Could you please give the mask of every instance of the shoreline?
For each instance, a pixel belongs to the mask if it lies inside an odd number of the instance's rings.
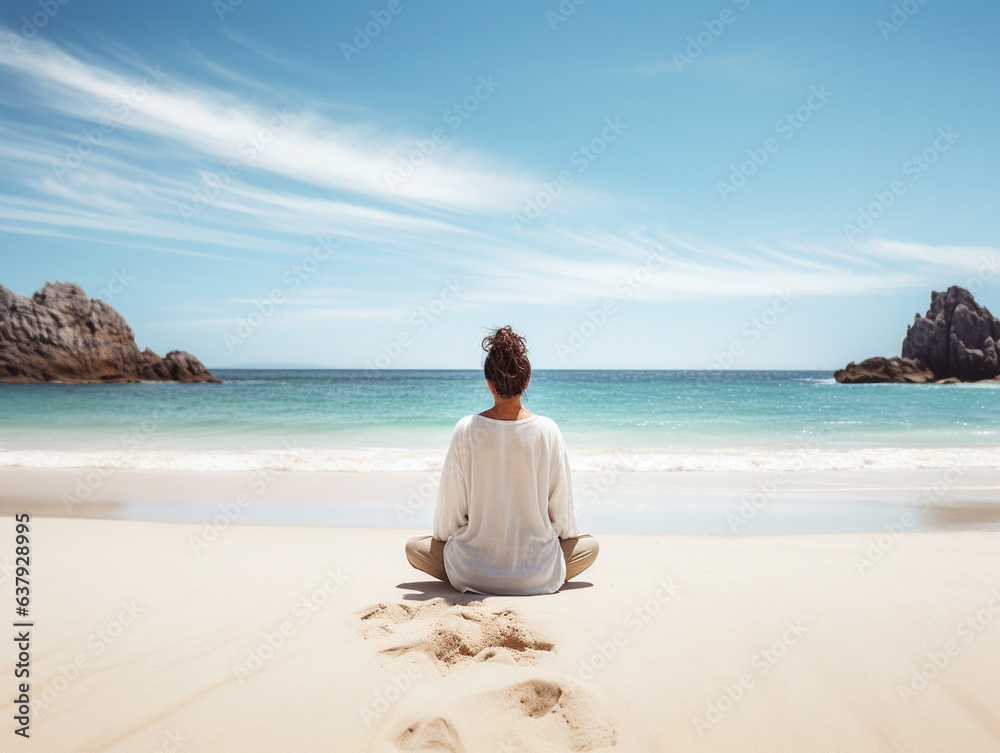
[[[837,446],[810,441],[798,444],[731,446],[706,446],[658,447],[631,446],[592,448],[569,445],[572,472],[712,472],[898,470],[951,469],[962,471],[1000,469],[1000,446],[987,444],[962,446]],[[274,471],[380,473],[387,472],[439,472],[447,447],[406,447],[380,446],[321,449],[298,448],[272,449],[212,449],[142,448],[139,440],[126,449],[0,449],[0,469],[15,468],[51,469],[110,468],[125,470],[226,472],[231,471]]]
[[[879,531],[902,525],[911,531],[1000,530],[1000,469],[933,469],[887,470],[870,469],[858,471],[738,472],[689,471],[685,472],[573,472],[574,502],[580,525],[595,532],[749,534]],[[376,527],[381,528],[430,527],[439,479],[438,472],[161,471],[103,468],[0,468],[0,516],[26,511],[40,517],[162,521],[226,527],[232,524]]]

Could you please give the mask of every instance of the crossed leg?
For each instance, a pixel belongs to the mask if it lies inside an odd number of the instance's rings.
[[[443,559],[444,542],[426,535],[411,538],[406,542],[405,551],[407,559],[412,566],[440,580],[448,582]],[[582,534],[582,536],[560,540],[560,544],[566,563],[566,581],[577,576],[593,564],[599,552],[599,544],[596,538],[589,534]]]

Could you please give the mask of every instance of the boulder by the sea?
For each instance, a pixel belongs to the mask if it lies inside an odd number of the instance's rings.
[[[917,313],[913,324],[909,325],[902,346],[902,357],[868,359],[835,372],[836,381],[847,383],[900,382],[923,383],[952,383],[1000,379],[1000,321],[985,307],[976,302],[972,293],[959,286],[953,286],[945,292],[933,292],[930,307],[923,318]]]
[[[914,359],[895,357],[891,358],[873,357],[858,363],[851,362],[848,366],[835,372],[836,381],[844,383],[883,383],[887,382],[932,383],[936,381],[935,375],[919,361]]]
[[[930,308],[924,317],[917,315],[913,324],[909,326],[902,347],[902,356],[921,360],[939,379],[954,378],[960,381],[976,381],[996,378],[1000,373],[1000,321],[986,308],[976,302],[972,293],[962,287],[954,286],[944,293],[934,292]]]
[[[191,382],[219,382],[197,358],[184,351],[174,350],[161,357],[148,348],[140,351],[135,342],[133,331],[117,311],[102,299],[90,299],[77,284],[57,282],[47,284],[30,298],[18,295],[0,284],[0,382],[85,382],[92,383],[158,381]]]

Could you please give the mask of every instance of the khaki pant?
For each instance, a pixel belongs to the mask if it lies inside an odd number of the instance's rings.
[[[443,581],[448,582],[443,559],[444,542],[426,535],[412,538],[406,542],[405,551],[407,559],[413,567]],[[589,534],[584,534],[579,537],[559,540],[566,563],[566,580],[573,578],[588,568],[595,560],[599,551],[598,540]]]

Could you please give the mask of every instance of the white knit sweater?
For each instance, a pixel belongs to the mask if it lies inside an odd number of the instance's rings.
[[[556,592],[565,581],[566,566],[558,540],[580,535],[574,511],[568,455],[560,430],[552,419],[537,415],[511,422],[473,415],[462,418],[455,427],[442,470],[433,523],[433,537],[447,542],[444,548],[444,562],[449,581],[458,590],[497,594],[531,594]]]

